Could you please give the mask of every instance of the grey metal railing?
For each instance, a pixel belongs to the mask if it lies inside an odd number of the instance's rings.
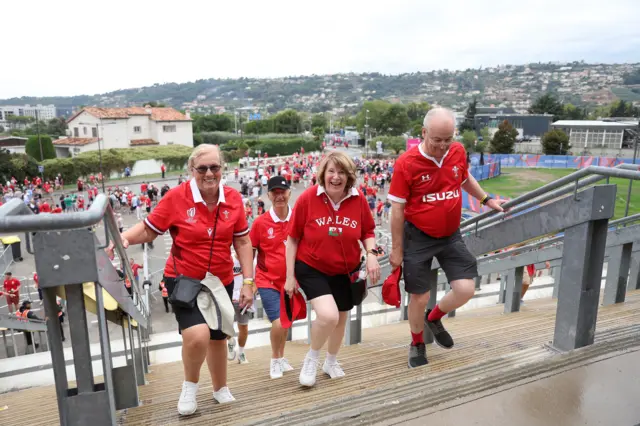
[[[563,195],[573,192],[577,194],[577,190],[611,177],[638,180],[638,166],[621,164],[613,168],[596,166],[591,166],[572,173],[504,203],[502,207],[510,209],[507,213],[498,213],[494,211],[487,211],[462,222],[460,228],[462,233],[476,231],[486,226],[529,209],[538,207],[544,203],[555,199]]]
[[[13,262],[13,255],[11,246],[6,246],[0,249],[0,275],[3,275],[11,266]]]
[[[58,215],[46,214],[34,215],[20,200],[14,200],[0,207],[0,232],[25,232],[26,249],[34,255],[47,318],[47,332],[56,386],[60,425],[116,425],[116,410],[139,405],[138,386],[145,384],[144,372],[147,371],[149,360],[144,336],[148,336],[149,316],[148,300],[141,286],[134,278],[108,198],[100,193],[88,211]],[[57,312],[56,296],[59,292],[67,302],[67,316],[72,344],[73,360],[77,386],[69,389]],[[95,303],[104,383],[95,383],[86,310],[92,308],[86,305],[85,296],[89,297],[90,303]],[[114,367],[107,325],[107,320],[121,325],[126,363],[124,367]],[[131,295],[127,289],[104,249],[110,242],[114,245],[125,277],[131,282]],[[104,242],[100,240],[93,230],[100,222],[104,222]]]

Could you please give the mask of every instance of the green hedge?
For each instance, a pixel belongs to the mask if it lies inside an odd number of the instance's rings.
[[[114,172],[122,173],[127,166],[132,167],[136,161],[154,159],[164,162],[168,170],[182,170],[193,149],[185,146],[174,145],[158,147],[143,147],[102,150],[102,169],[105,176],[109,176]],[[98,173],[100,169],[100,156],[98,151],[89,151],[72,158],[61,158],[46,160],[41,163],[45,168],[45,178],[54,179],[57,174],[61,174],[67,183],[73,182],[79,178]]]

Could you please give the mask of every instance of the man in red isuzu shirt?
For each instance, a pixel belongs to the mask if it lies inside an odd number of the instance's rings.
[[[413,368],[428,364],[423,334],[425,324],[433,332],[435,340],[441,347],[448,349],[453,347],[453,340],[442,324],[441,319],[445,314],[462,306],[475,294],[474,279],[477,275],[476,259],[466,248],[459,231],[462,208],[462,189],[494,210],[503,211],[501,203],[488,196],[469,172],[464,146],[454,141],[455,117],[451,109],[437,108],[429,111],[425,117],[422,131],[423,141],[399,157],[396,163],[388,197],[392,202],[391,230],[392,234],[392,248],[390,263],[394,269],[404,263],[404,277],[406,291],[411,294],[408,311],[412,340],[409,350],[408,367]],[[427,279],[433,257],[437,258],[449,281],[452,290],[443,297],[433,310],[425,311],[429,298],[431,284]]]

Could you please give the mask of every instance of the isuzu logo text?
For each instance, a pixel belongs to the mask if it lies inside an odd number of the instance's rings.
[[[427,203],[429,202],[433,202],[453,199],[460,198],[460,190],[454,190],[452,191],[447,191],[439,193],[434,193],[423,196],[422,201]]]

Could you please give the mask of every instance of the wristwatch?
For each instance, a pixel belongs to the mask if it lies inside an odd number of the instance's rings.
[[[245,278],[243,281],[243,285],[245,285],[254,286],[254,282],[253,278]]]

